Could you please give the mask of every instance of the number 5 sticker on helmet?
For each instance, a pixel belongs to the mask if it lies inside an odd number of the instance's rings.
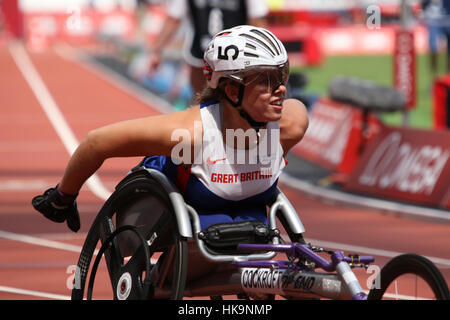
[[[217,59],[216,70],[221,70],[240,69],[244,68],[244,63],[242,58],[242,54],[244,50],[245,44],[245,39],[236,39],[236,37],[225,36],[221,36],[216,39],[214,49],[214,55]]]

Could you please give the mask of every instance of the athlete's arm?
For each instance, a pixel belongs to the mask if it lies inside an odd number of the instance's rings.
[[[152,46],[152,50],[156,52],[160,53],[167,44],[173,38],[181,23],[181,20],[173,17],[168,16],[165,20],[162,29],[161,27],[161,32],[156,39],[153,45]]]
[[[282,116],[279,122],[280,126],[280,142],[283,148],[285,157],[288,151],[300,141],[303,137],[308,127],[309,121],[307,112],[306,108],[303,103],[295,99],[288,99],[283,102],[283,107]]]
[[[191,108],[186,110],[165,115],[144,118],[116,123],[89,132],[80,144],[72,156],[67,166],[62,179],[59,185],[59,190],[68,194],[77,194],[83,184],[91,175],[97,171],[106,159],[114,157],[125,157],[142,156],[163,155],[170,156],[173,147],[181,141],[172,141],[172,133],[177,129],[186,130],[189,140],[181,140],[188,145],[193,146],[194,128],[194,121],[200,118],[198,108]]]
[[[152,72],[158,68],[161,63],[162,57],[162,52],[165,46],[171,41],[179,27],[181,23],[181,20],[168,16],[164,22],[163,26],[160,33],[151,47],[151,51],[149,57],[149,72]]]

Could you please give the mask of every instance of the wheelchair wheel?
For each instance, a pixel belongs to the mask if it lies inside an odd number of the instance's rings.
[[[72,295],[72,299],[77,300],[84,299],[86,286],[88,284],[86,299],[95,298],[94,292],[98,292],[95,288],[99,288],[103,298],[104,290],[113,290],[113,299],[154,299],[158,298],[173,299],[182,299],[186,280],[187,266],[187,240],[178,233],[177,221],[169,198],[158,183],[144,172],[137,172],[129,175],[119,184],[114,192],[101,209],[89,231],[79,258]],[[93,256],[96,256],[90,274],[89,270]]]
[[[387,299],[404,300],[417,299],[421,300],[426,299],[446,300],[450,299],[449,289],[443,276],[433,263],[426,258],[422,256],[414,254],[404,254],[394,258],[383,267],[375,282],[374,287],[369,291],[368,300],[376,300]]]

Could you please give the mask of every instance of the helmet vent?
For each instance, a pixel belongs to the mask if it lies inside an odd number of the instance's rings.
[[[279,42],[281,41],[279,40],[271,33],[267,31],[264,32],[269,36],[269,37],[273,39],[273,41],[277,46],[279,49],[280,55],[281,53],[282,51],[283,53],[283,48],[282,50],[283,45]]]
[[[258,35],[266,40],[272,47],[275,51],[277,56],[278,55],[279,55],[281,50],[277,49],[277,47],[274,43],[274,42],[276,43],[275,39],[269,34],[267,35],[261,31],[254,29],[253,29],[250,31]],[[270,35],[270,39],[269,37]]]
[[[250,35],[246,34],[240,34],[240,36],[243,36],[257,43],[267,50],[269,52],[270,52],[273,57],[275,57],[275,54],[273,50],[262,41]]]
[[[252,50],[256,50],[256,46],[253,45],[249,43],[246,43],[246,47],[252,49]]]
[[[248,57],[259,58],[259,55],[251,53],[245,52],[244,51],[244,56]]]

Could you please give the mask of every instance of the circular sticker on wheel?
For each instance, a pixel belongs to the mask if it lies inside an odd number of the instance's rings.
[[[131,291],[132,283],[132,278],[130,274],[131,273],[125,272],[120,278],[118,282],[116,290],[117,298],[120,300],[126,300],[128,297]]]

